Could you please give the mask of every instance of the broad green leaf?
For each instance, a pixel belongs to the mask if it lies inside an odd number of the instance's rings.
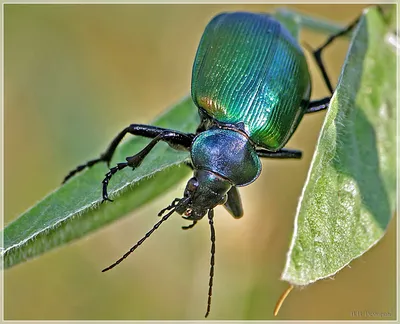
[[[116,173],[113,177],[109,187],[110,199],[116,198],[113,203],[101,204],[101,181],[108,169],[104,164],[95,166],[89,170],[78,175],[46,197],[7,226],[1,234],[4,235],[4,247],[1,252],[4,257],[4,267],[7,268],[36,256],[55,247],[61,246],[73,240],[81,237],[125,215],[162,194],[189,174],[189,169],[181,164],[189,157],[188,152],[177,152],[164,143],[159,143],[145,159],[141,166],[133,172],[128,168]],[[199,122],[197,109],[188,96],[153,123],[154,125],[179,130],[185,132],[194,132]],[[141,150],[149,141],[145,139],[134,137],[118,148],[111,164],[124,161],[126,156],[130,156]],[[293,35],[298,36],[298,25],[289,18],[283,18],[283,22],[289,29]],[[88,155],[88,159],[94,158]]]
[[[189,174],[190,169],[182,165],[184,160],[188,158],[188,153],[174,150],[164,143],[159,143],[145,159],[143,164],[133,172],[129,169],[125,169],[115,174],[109,186],[110,199],[116,198],[114,202],[101,204],[101,181],[108,169],[104,164],[95,166],[73,178],[64,185],[60,187],[7,226],[2,234],[4,235],[4,267],[7,268],[82,236],[107,224],[125,215],[162,194]],[[190,97],[185,99],[154,121],[155,125],[179,130],[185,132],[194,132],[199,122],[197,110]],[[133,137],[119,148],[113,158],[112,165],[141,150],[150,140],[137,137]]]
[[[294,285],[305,285],[333,275],[353,260],[366,252],[381,239],[395,210],[396,193],[396,56],[392,46],[388,44],[389,28],[376,8],[367,10],[357,26],[344,65],[337,89],[326,116],[296,215],[295,228],[282,279]]]
[[[341,31],[344,27],[331,22],[329,22],[323,19],[319,19],[315,17],[304,14],[290,9],[284,8],[279,8],[275,15],[280,21],[287,22],[287,27],[291,24],[295,24],[298,29],[306,28],[312,30],[316,32],[320,32],[328,34],[334,34]]]

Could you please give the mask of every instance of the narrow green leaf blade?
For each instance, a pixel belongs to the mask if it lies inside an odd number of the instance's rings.
[[[4,238],[4,247],[1,252],[4,257],[4,268],[10,267],[44,252],[78,238],[115,220],[138,208],[147,202],[162,194],[189,174],[190,169],[181,165],[189,156],[187,152],[178,151],[174,150],[164,143],[159,143],[145,159],[145,163],[133,172],[129,169],[125,169],[115,174],[109,186],[110,198],[118,197],[114,202],[101,204],[101,181],[108,169],[104,164],[94,166],[89,170],[78,175],[56,190],[23,214],[13,222],[7,225],[2,234]],[[197,109],[192,102],[191,98],[188,97],[154,121],[157,126],[188,132],[194,132],[199,122]],[[143,148],[150,140],[137,137],[133,137],[121,146],[116,152],[112,165],[118,162],[125,161],[125,157],[135,154]]]
[[[388,44],[389,28],[385,23],[378,10],[374,8],[367,11],[356,28],[336,92],[326,116],[297,212],[293,237],[282,279],[294,285],[305,285],[333,275],[354,259],[363,254],[381,239],[395,210],[396,193],[396,56],[393,47]]]

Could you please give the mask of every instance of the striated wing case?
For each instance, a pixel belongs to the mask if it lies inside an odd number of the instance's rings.
[[[261,14],[241,12],[223,13],[213,18],[207,26],[201,39],[193,66],[192,79],[192,97],[197,106],[203,108],[207,114],[222,123],[232,123],[244,122],[247,133],[254,143],[272,151],[277,150],[284,146],[297,127],[307,107],[310,98],[311,82],[306,60],[302,50],[297,42],[279,22],[268,14]]]

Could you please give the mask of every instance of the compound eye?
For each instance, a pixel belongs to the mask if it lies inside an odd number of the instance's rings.
[[[196,178],[192,178],[188,181],[187,186],[187,190],[190,192],[194,192],[197,188],[199,184],[198,183],[198,182]]]

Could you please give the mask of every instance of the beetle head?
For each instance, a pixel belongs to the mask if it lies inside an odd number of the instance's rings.
[[[204,217],[209,210],[214,208],[218,205],[224,204],[227,199],[227,193],[231,187],[230,182],[214,173],[206,170],[196,170],[193,178],[190,179],[187,184],[184,192],[184,196],[178,203],[176,207],[176,212],[186,216],[183,218],[190,220],[199,220]]]

